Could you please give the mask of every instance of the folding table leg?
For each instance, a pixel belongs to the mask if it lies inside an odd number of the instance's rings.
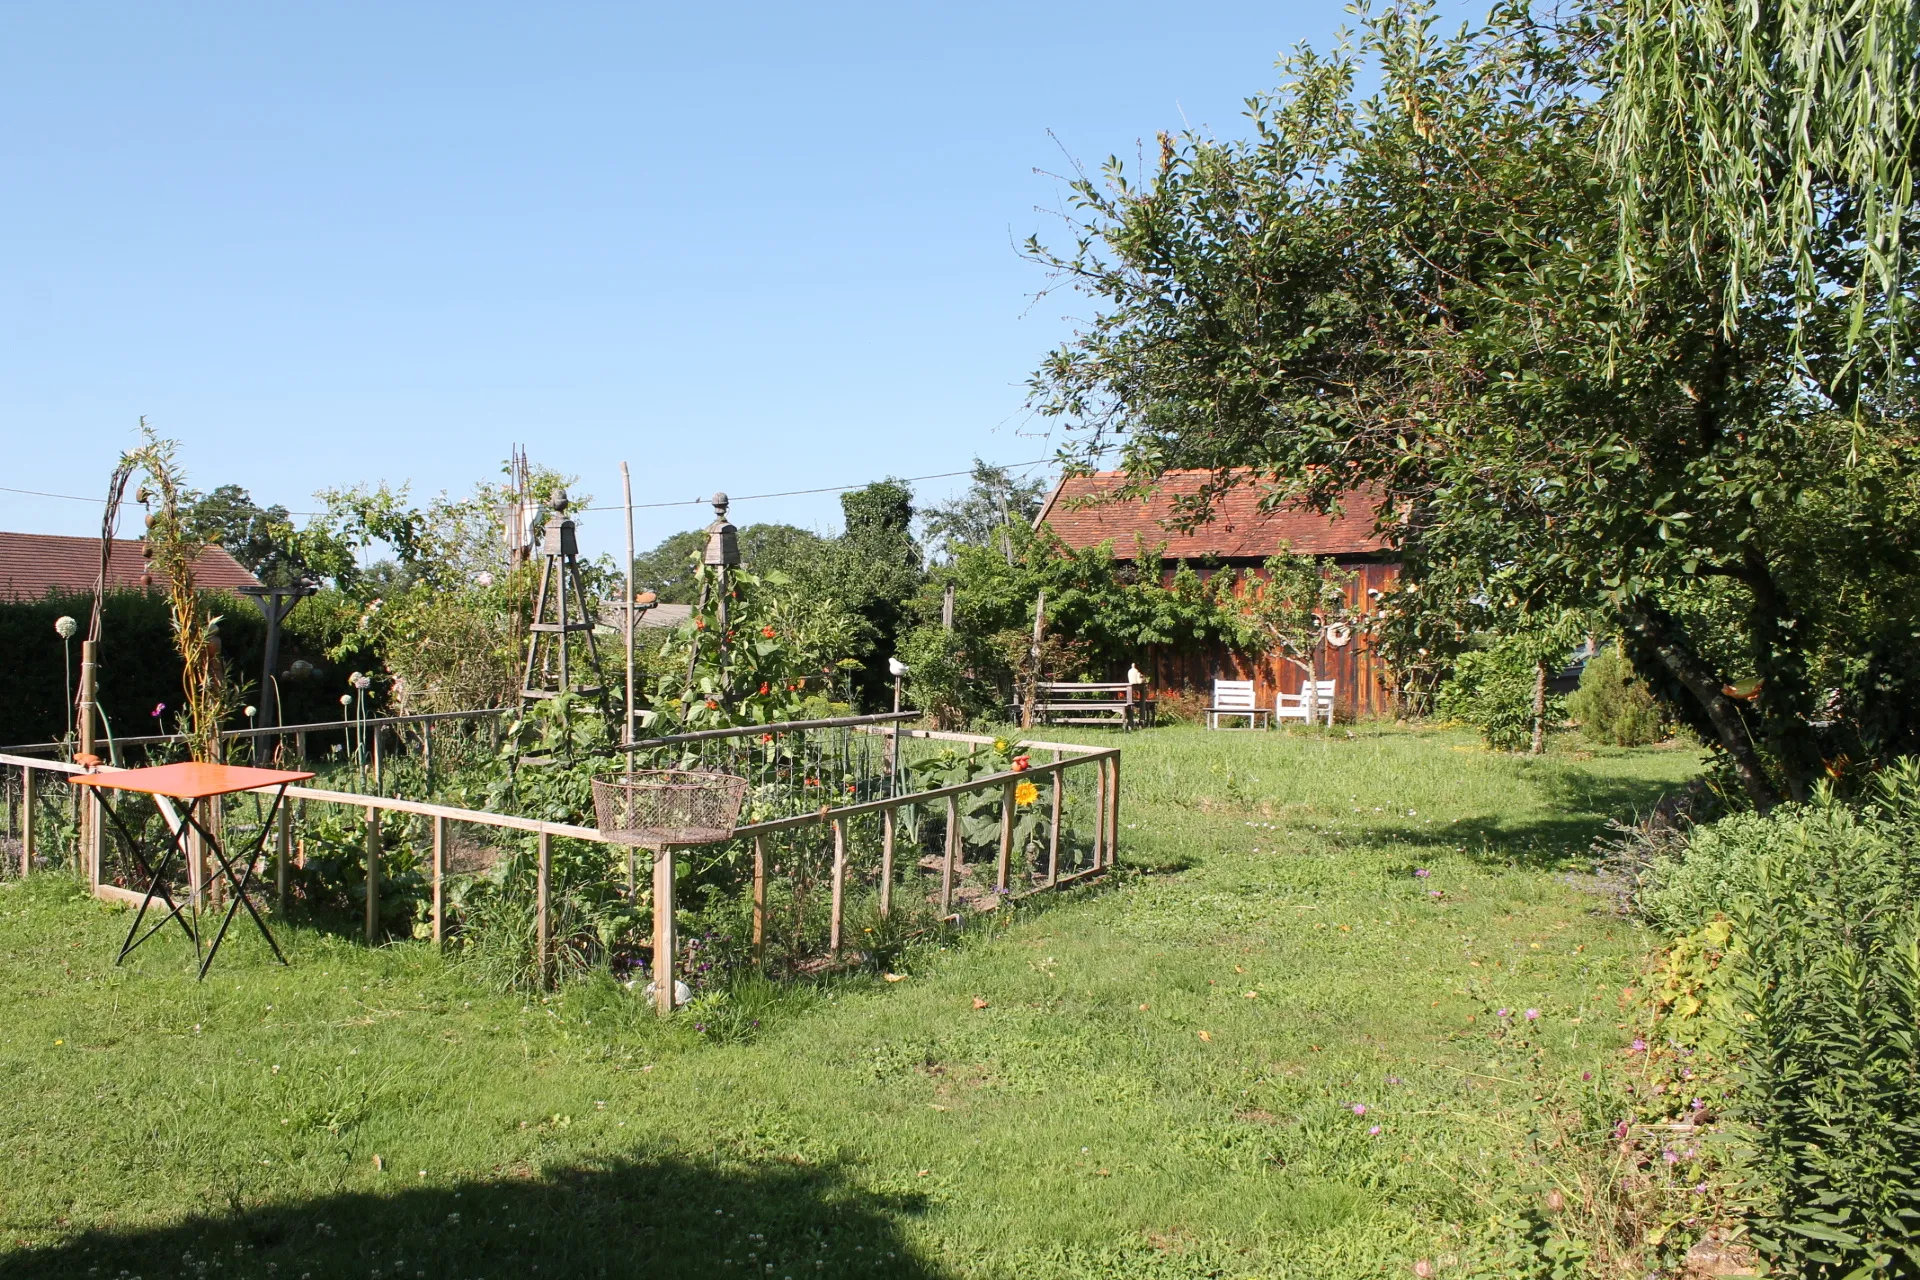
[[[199,829],[219,867],[220,872],[234,889],[236,899],[229,904],[212,944],[200,966],[199,975],[204,979],[238,910],[243,904],[280,964],[288,964],[270,930],[252,903],[247,891],[254,877],[254,867],[264,847],[266,833],[271,829],[273,816],[284,799],[284,790],[276,796],[274,806],[261,826],[246,860],[244,875],[237,876],[219,840],[204,828]]]
[[[175,855],[179,853],[186,828],[184,824],[173,834],[157,868],[149,868],[138,841],[112,806],[103,802],[100,806],[125,838],[140,870],[150,875],[150,885],[115,963],[119,963],[141,943],[164,927],[168,920],[177,920],[198,951],[198,934],[187,922],[178,904],[174,902],[165,886],[165,877]],[[147,933],[136,938],[145,914],[156,895],[169,906],[169,914]]]

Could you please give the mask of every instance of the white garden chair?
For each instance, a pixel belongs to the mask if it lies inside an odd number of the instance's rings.
[[[1333,720],[1333,709],[1336,681],[1330,679],[1318,681],[1303,681],[1301,691],[1295,694],[1277,693],[1274,714],[1276,720],[1298,720],[1306,724],[1321,718],[1329,727]]]
[[[1210,729],[1218,729],[1222,718],[1245,717],[1248,728],[1260,728],[1269,714],[1267,709],[1258,705],[1253,681],[1214,680],[1213,704],[1208,708],[1208,725]]]

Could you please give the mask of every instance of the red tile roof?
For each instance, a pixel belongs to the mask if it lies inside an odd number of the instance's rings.
[[[1137,533],[1151,546],[1164,542],[1168,559],[1266,559],[1287,543],[1295,553],[1328,556],[1367,554],[1390,550],[1389,541],[1374,529],[1381,499],[1374,493],[1357,489],[1344,496],[1342,517],[1325,515],[1295,505],[1262,512],[1258,505],[1266,490],[1252,479],[1215,498],[1211,520],[1185,533],[1174,527],[1175,498],[1196,494],[1212,473],[1197,470],[1169,472],[1146,497],[1115,500],[1110,496],[1127,482],[1125,472],[1110,471],[1065,478],[1054,490],[1037,518],[1070,546],[1080,550],[1111,539],[1116,558],[1131,559]]]
[[[43,597],[50,589],[87,593],[94,589],[100,566],[100,541],[94,538],[0,532],[0,599],[31,600]],[[142,540],[116,539],[112,545],[107,578],[109,587],[164,586],[158,579],[150,579]],[[218,547],[208,547],[198,556],[194,570],[197,584],[204,589],[228,589],[259,584],[229,553]]]

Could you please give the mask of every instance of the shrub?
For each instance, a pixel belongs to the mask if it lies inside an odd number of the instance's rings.
[[[1479,730],[1490,749],[1516,751],[1529,746],[1533,725],[1533,701],[1537,675],[1534,656],[1518,643],[1502,643],[1486,649],[1470,651],[1458,658],[1452,677],[1440,685],[1434,709],[1440,717],[1469,725]],[[1549,694],[1545,715],[1549,722],[1564,718],[1564,700]]]
[[[1645,745],[1663,738],[1665,728],[1663,711],[1650,687],[1637,676],[1624,652],[1615,644],[1601,650],[1588,661],[1581,677],[1579,687],[1566,704],[1570,717],[1580,722],[1582,734],[1595,743],[1625,747]]]
[[[1809,805],[1784,806],[1768,815],[1738,814],[1698,831],[1682,857],[1660,868],[1660,886],[1646,898],[1650,915],[1673,933],[1697,938],[1718,924],[1725,957],[1696,996],[1702,1008],[1726,1010],[1718,1025],[1741,1071],[1740,1111],[1757,1133],[1756,1159],[1770,1204],[1753,1237],[1790,1275],[1913,1274],[1920,1265],[1920,983],[1920,845],[1920,763],[1908,759],[1875,779],[1861,809],[1848,808],[1824,788]]]

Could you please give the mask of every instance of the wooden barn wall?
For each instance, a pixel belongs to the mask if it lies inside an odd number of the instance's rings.
[[[1259,705],[1272,708],[1278,693],[1299,693],[1307,674],[1276,654],[1253,659],[1239,655],[1216,643],[1197,649],[1176,649],[1170,646],[1150,646],[1141,669],[1151,676],[1154,690],[1190,689],[1210,697],[1215,679],[1254,680]],[[1392,716],[1396,711],[1391,689],[1385,680],[1383,666],[1368,639],[1357,634],[1347,645],[1339,647],[1321,644],[1318,659],[1321,680],[1335,680],[1335,719],[1350,720]],[[1399,575],[1399,565],[1365,562],[1341,566],[1358,574],[1346,592],[1352,613],[1370,612],[1369,590],[1387,591]]]

